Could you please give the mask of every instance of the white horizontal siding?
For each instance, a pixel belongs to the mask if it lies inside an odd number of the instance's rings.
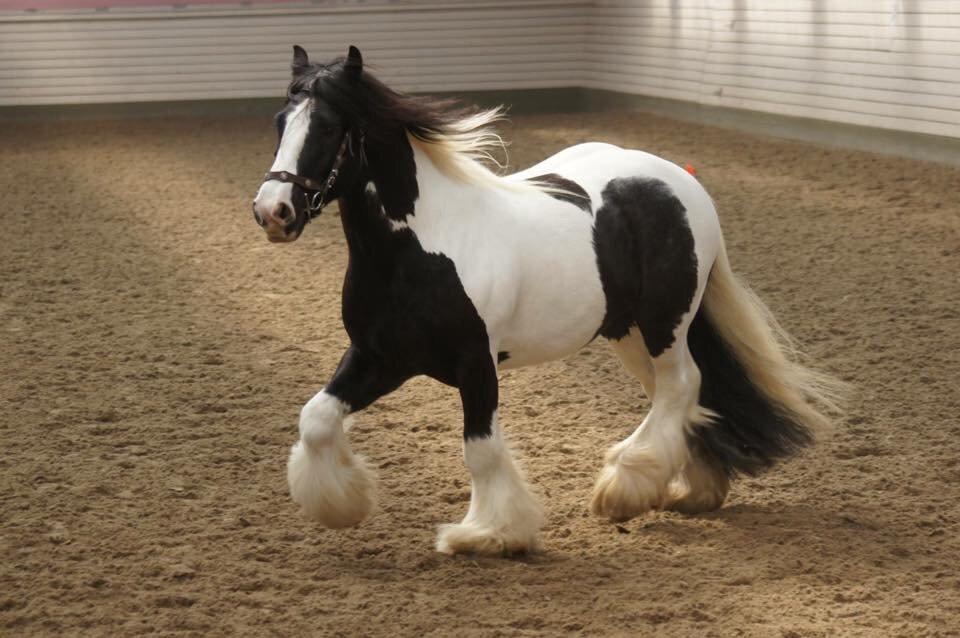
[[[26,13],[0,12],[0,105],[268,97],[282,95],[293,42],[304,45],[317,60],[341,54],[346,44],[357,44],[385,80],[407,91],[550,88],[578,86],[960,138],[960,0],[496,0],[370,1],[362,3],[329,1],[325,4],[271,5]]]
[[[572,87],[581,85],[584,68],[584,20],[589,3],[570,0],[522,0],[518,2],[451,2],[414,5],[397,3],[350,5],[145,10],[82,11],[65,14],[0,14],[0,105],[268,97],[284,95],[292,44],[302,44],[319,61],[343,54],[347,44],[356,44],[384,80],[406,91],[432,91]]]
[[[588,87],[730,107],[960,138],[960,0],[638,0],[634,2],[598,1],[590,16],[585,52]]]

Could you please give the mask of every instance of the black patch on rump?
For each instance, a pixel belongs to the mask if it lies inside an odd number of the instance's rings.
[[[590,197],[582,187],[577,183],[554,173],[550,173],[530,178],[527,181],[543,184],[558,189],[557,191],[545,191],[546,194],[556,199],[570,203],[578,207],[588,214],[592,214],[592,207]]]
[[[664,181],[648,178],[617,178],[608,183],[602,194],[603,205],[597,211],[593,237],[601,281],[606,300],[606,313],[598,333],[608,339],[619,340],[626,336],[633,325],[639,328],[651,357],[659,356],[673,343],[675,330],[690,307],[697,288],[697,260],[694,248],[694,239],[687,220],[685,208]]]
[[[694,425],[687,432],[688,442],[706,452],[709,461],[732,477],[738,473],[755,475],[813,442],[812,434],[805,426],[768,399],[753,382],[728,345],[718,333],[707,314],[702,309],[695,315],[688,332],[688,342],[691,353],[701,373],[701,381],[699,403],[718,415],[711,423]]]

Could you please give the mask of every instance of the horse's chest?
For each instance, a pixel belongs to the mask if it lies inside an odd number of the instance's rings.
[[[344,326],[355,344],[415,374],[428,374],[445,379],[451,376],[459,354],[471,354],[475,351],[488,351],[488,340],[484,323],[464,289],[452,261],[442,255],[430,254],[421,250],[404,252],[387,268],[372,267],[367,264],[350,263],[343,291],[343,312]]]

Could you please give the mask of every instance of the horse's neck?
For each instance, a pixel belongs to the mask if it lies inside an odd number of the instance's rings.
[[[393,253],[392,247],[397,241],[396,231],[408,225],[421,227],[457,224],[475,212],[494,205],[503,205],[489,189],[479,185],[465,184],[451,177],[437,167],[429,155],[416,144],[412,144],[413,162],[409,169],[415,174],[417,195],[408,202],[397,201],[395,193],[407,191],[385,183],[383,178],[368,170],[340,200],[341,216],[348,245],[354,258],[376,255],[379,261]],[[377,187],[378,183],[385,191],[389,185],[389,193],[381,193]],[[407,210],[413,213],[413,217],[402,215]]]
[[[361,179],[359,183],[341,196],[339,203],[341,221],[348,247],[351,261],[372,257],[379,259],[387,256],[391,251],[391,221],[382,213],[382,205],[376,195],[368,192],[369,179]]]
[[[413,146],[419,195],[416,205],[416,221],[410,220],[411,225],[423,226],[438,224],[461,224],[465,219],[493,206],[503,206],[507,204],[502,198],[487,185],[466,183],[453,177],[436,165],[430,155],[418,143]]]

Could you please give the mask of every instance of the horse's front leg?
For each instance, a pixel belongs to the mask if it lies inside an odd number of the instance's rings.
[[[542,518],[541,508],[512,459],[497,421],[498,383],[494,359],[487,355],[461,362],[458,372],[458,383],[464,411],[464,457],[472,479],[472,494],[468,512],[461,523],[441,526],[436,549],[445,553],[468,553],[488,555],[504,555],[527,552],[537,548]]]
[[[348,414],[361,410],[380,397],[398,387],[405,379],[387,369],[352,345],[344,355],[333,377],[327,386],[306,403],[301,412],[299,424],[300,439],[292,448],[288,463],[288,481],[292,499],[301,506],[306,517],[331,528],[340,528],[357,524],[367,516],[374,505],[375,487],[374,476],[362,457],[353,454],[346,439],[344,421]]]

